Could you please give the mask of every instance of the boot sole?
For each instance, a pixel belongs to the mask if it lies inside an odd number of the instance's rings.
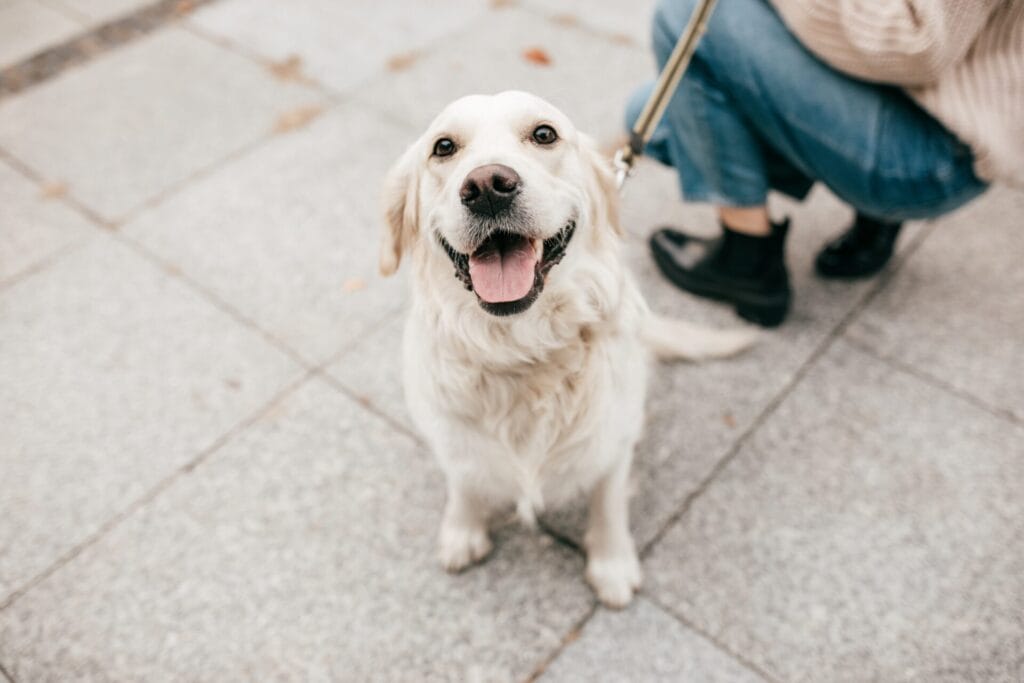
[[[762,295],[754,293],[745,293],[738,295],[734,290],[727,290],[702,282],[691,280],[679,274],[678,267],[671,257],[652,245],[652,251],[656,264],[663,275],[679,288],[698,296],[734,305],[736,313],[743,319],[764,327],[775,327],[781,324],[788,314],[791,298],[789,294]]]

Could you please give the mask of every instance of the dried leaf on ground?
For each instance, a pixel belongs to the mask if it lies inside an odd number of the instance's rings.
[[[551,65],[551,59],[547,52],[537,46],[524,51],[523,56],[527,61],[537,65],[546,66]]]
[[[360,278],[349,278],[343,283],[342,290],[348,293],[359,291],[366,288],[366,282]]]
[[[496,9],[501,9],[515,6],[517,4],[517,0],[491,0],[490,4],[491,8]]]
[[[392,56],[386,63],[386,67],[389,71],[396,72],[404,70],[410,67],[418,60],[419,56],[418,52],[408,52]]]
[[[311,106],[300,107],[287,112],[279,116],[274,125],[274,132],[279,133],[286,133],[303,127],[317,117],[323,110],[322,106],[315,105]]]
[[[272,62],[268,65],[268,69],[273,76],[278,79],[284,81],[300,81],[305,79],[302,72],[303,64],[301,57],[293,54],[281,61],[277,62]]]
[[[40,196],[45,199],[55,199],[63,197],[68,193],[68,186],[66,183],[59,181],[45,183],[40,190]]]
[[[580,24],[579,18],[575,15],[567,13],[559,14],[552,17],[552,21],[558,25],[567,26],[576,26]]]
[[[191,13],[195,9],[196,3],[192,0],[180,0],[174,7],[174,14],[177,16],[183,16]]]

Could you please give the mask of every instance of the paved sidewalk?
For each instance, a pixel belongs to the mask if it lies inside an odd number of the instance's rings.
[[[0,96],[0,681],[449,680],[453,681],[1024,682],[1024,194],[1000,189],[936,223],[911,225],[892,268],[875,280],[854,284],[820,282],[810,274],[814,252],[849,219],[849,211],[822,189],[802,205],[780,202],[795,224],[788,255],[798,299],[790,321],[743,358],[717,364],[660,366],[650,392],[648,429],[638,454],[632,527],[643,550],[646,587],[623,613],[600,609],[583,580],[579,508],[549,516],[544,534],[501,524],[492,560],[457,577],[446,575],[434,560],[434,540],[444,496],[441,474],[411,426],[400,397],[398,347],[407,281],[376,276],[377,192],[383,172],[443,104],[466,92],[530,89],[561,105],[581,127],[607,142],[618,133],[626,94],[653,71],[646,33],[652,2],[229,0],[177,4],[135,38],[103,43],[118,31],[101,27],[147,11],[147,0],[0,0],[0,71],[46,52],[57,75]],[[674,222],[714,231],[709,209],[680,203],[672,173],[645,162],[625,195],[630,261],[655,309],[719,326],[733,323],[730,311],[682,295],[659,279],[642,240],[658,224]],[[65,64],[52,48],[86,34],[87,50]],[[523,58],[534,47],[548,55],[548,65]]]

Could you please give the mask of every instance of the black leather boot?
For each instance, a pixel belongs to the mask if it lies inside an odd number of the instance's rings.
[[[875,274],[882,269],[891,258],[902,223],[882,221],[858,213],[852,226],[841,235],[827,244],[818,255],[815,264],[817,272],[823,278],[859,278]]]
[[[747,320],[766,327],[773,327],[781,324],[789,310],[792,296],[784,258],[785,239],[789,221],[772,225],[772,235],[760,237],[735,232],[723,225],[721,237],[713,240],[700,239],[670,228],[660,229],[651,236],[650,243],[656,264],[664,275],[679,288],[697,295],[734,304],[738,315]]]

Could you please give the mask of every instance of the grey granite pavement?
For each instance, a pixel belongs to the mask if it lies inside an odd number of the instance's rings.
[[[1001,188],[942,220],[909,225],[889,271],[865,283],[825,283],[811,274],[814,252],[849,219],[849,210],[820,188],[803,205],[779,200],[773,209],[794,219],[788,257],[798,297],[791,319],[747,355],[725,363],[659,366],[649,396],[647,432],[637,454],[632,526],[642,550],[647,582],[634,604],[620,613],[599,608],[582,577],[579,506],[545,516],[539,532],[499,519],[493,559],[456,577],[434,562],[434,538],[444,498],[443,480],[403,408],[399,361],[407,280],[376,275],[377,191],[385,169],[443,103],[465,92],[525,88],[552,99],[605,146],[619,133],[623,99],[653,71],[646,29],[653,2],[511,0],[434,2],[213,0],[197,8],[183,0],[159,27],[0,99],[0,681],[666,681],[770,683],[884,681],[1020,683],[1024,680],[1024,284],[1024,194]],[[664,222],[714,231],[710,210],[680,202],[673,173],[645,161],[623,198],[629,261],[654,309],[719,326],[736,323],[730,311],[682,295],[658,277],[643,238]],[[0,0],[0,72],[147,7],[147,0]]]

